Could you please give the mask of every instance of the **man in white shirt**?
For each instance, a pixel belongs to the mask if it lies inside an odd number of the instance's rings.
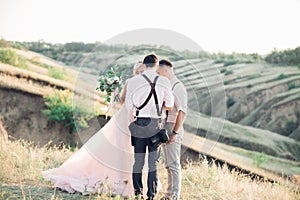
[[[180,162],[181,144],[184,132],[182,125],[187,112],[187,94],[186,89],[182,82],[178,80],[174,74],[173,70],[173,66],[171,62],[167,60],[161,60],[159,63],[158,73],[163,76],[167,77],[171,82],[174,98],[174,102],[175,102],[173,110],[169,113],[166,125],[164,126],[169,134],[169,142],[163,146],[163,150],[165,157],[165,162],[168,173],[168,187],[165,196],[161,200],[177,200],[180,198],[181,182],[181,167]]]
[[[149,166],[147,183],[148,189],[147,193],[148,199],[153,199],[157,191],[157,169],[156,165],[159,154],[157,147],[152,144],[150,138],[157,133],[159,128],[158,125],[161,109],[164,105],[164,109],[168,110],[172,110],[174,103],[174,98],[172,92],[170,81],[165,77],[159,76],[156,71],[158,66],[158,60],[156,56],[152,54],[145,57],[142,63],[146,66],[146,70],[143,73],[128,80],[127,87],[127,91],[125,100],[125,104],[130,114],[134,116],[135,121],[130,124],[134,126],[130,130],[132,137],[132,144],[134,147],[134,158],[133,173],[132,175],[134,188],[136,199],[142,198],[143,194],[142,171],[144,165],[146,149],[148,146],[148,168]],[[154,88],[157,96],[157,102],[155,101]],[[152,90],[153,94],[149,94]],[[151,87],[149,82],[153,85]]]

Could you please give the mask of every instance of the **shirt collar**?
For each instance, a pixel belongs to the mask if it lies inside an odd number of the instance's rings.
[[[158,74],[155,69],[146,69],[143,73],[143,74],[148,75],[158,75]]]
[[[172,85],[176,82],[178,82],[179,81],[176,76],[173,76],[173,77],[170,81]]]

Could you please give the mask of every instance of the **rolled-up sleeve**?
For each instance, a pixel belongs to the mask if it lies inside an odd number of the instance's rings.
[[[165,87],[164,98],[165,106],[168,107],[173,107],[174,105],[174,98],[173,93],[171,88],[171,84],[169,80],[167,79],[165,79],[165,84],[164,82]]]
[[[178,83],[174,89],[174,91],[175,105],[178,111],[180,111],[180,110],[184,112],[185,113],[187,113],[188,108],[187,103],[187,98],[188,100],[187,93],[186,89],[182,83],[179,84]]]

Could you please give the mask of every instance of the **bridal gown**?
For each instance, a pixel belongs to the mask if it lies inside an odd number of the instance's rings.
[[[109,192],[118,195],[131,197],[133,195],[132,176],[132,165],[134,160],[133,155],[133,149],[130,142],[130,134],[128,128],[129,120],[128,113],[125,107],[123,105],[117,113],[111,118],[107,124],[92,137],[75,153],[59,167],[42,172],[44,178],[53,182],[55,187],[57,187],[70,193],[79,192],[84,194],[100,192]]]
[[[134,162],[133,149],[131,145],[130,134],[128,127],[129,123],[128,113],[126,107],[123,105],[109,121],[104,127],[103,127],[92,137],[75,153],[59,167],[41,172],[44,178],[53,182],[55,187],[57,187],[70,193],[78,192],[84,194],[101,192],[106,193],[111,193],[116,195],[120,195],[124,197],[132,197],[134,193],[132,179],[132,166]],[[145,179],[147,171],[147,162],[145,162],[143,179],[144,185],[144,190],[146,190],[147,183]],[[158,190],[162,189],[162,184],[158,181]]]

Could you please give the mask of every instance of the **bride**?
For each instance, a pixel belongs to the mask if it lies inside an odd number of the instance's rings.
[[[132,169],[133,161],[133,149],[130,140],[130,133],[128,129],[129,121],[128,113],[124,104],[120,109],[110,120],[107,124],[92,137],[75,153],[59,167],[41,172],[44,178],[54,183],[54,186],[70,193],[78,192],[83,194],[96,193],[110,193],[116,195],[120,195],[124,197],[133,197]],[[140,74],[144,71],[145,66],[139,63],[134,66],[134,75]],[[126,90],[126,83],[121,98],[121,102],[124,101]]]

